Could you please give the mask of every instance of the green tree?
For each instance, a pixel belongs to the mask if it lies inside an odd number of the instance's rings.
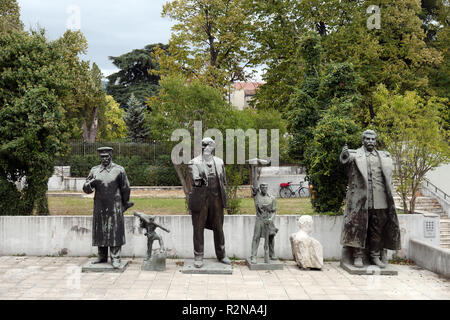
[[[127,133],[127,140],[134,142],[145,142],[149,135],[149,129],[146,122],[146,109],[136,98],[132,92],[127,105],[127,111],[124,117],[124,120],[128,128]]]
[[[69,92],[64,98],[63,104],[66,122],[71,131],[70,135],[71,139],[82,139],[89,142],[94,142],[97,135],[99,121],[98,119],[103,117],[102,113],[105,105],[105,94],[103,90],[101,81],[102,77],[101,71],[95,63],[92,64],[88,61],[81,61],[78,55],[85,54],[88,46],[84,35],[78,31],[68,31],[60,38],[55,41],[62,50],[62,55],[67,66],[67,76],[70,81]]]
[[[161,16],[170,18],[178,22],[172,28],[173,32],[169,44],[169,55],[160,55],[161,68],[164,75],[177,73],[181,71],[187,78],[199,80],[214,87],[222,89],[227,87],[231,82],[238,80],[244,80],[246,76],[245,68],[250,66],[250,55],[253,45],[249,39],[252,28],[248,16],[249,10],[244,4],[243,0],[174,0],[165,4]]]
[[[289,102],[290,95],[304,82],[303,75],[308,62],[296,53],[303,34],[314,30],[320,37],[320,44],[323,49],[321,59],[321,64],[336,63],[351,63],[359,77],[358,90],[364,98],[361,107],[357,112],[358,121],[367,125],[375,115],[373,107],[372,94],[378,84],[383,83],[391,90],[398,88],[402,91],[416,89],[425,94],[432,94],[430,87],[430,71],[442,65],[442,51],[426,43],[426,35],[422,27],[423,22],[419,17],[422,9],[419,2],[414,0],[401,0],[393,2],[386,0],[376,3],[381,8],[381,29],[369,30],[366,24],[369,16],[366,12],[367,8],[374,3],[370,1],[346,1],[332,0],[328,1],[308,0],[301,1],[282,0],[256,1],[252,7],[255,24],[254,40],[259,46],[254,56],[261,63],[266,63],[268,67],[264,77],[267,82],[257,93],[258,109],[272,106],[278,110],[284,111]]]
[[[374,96],[376,103],[377,116],[375,122],[380,139],[392,156],[395,164],[395,171],[394,176],[399,183],[398,191],[402,199],[404,211],[414,213],[417,194],[424,177],[427,172],[443,163],[448,163],[450,159],[450,149],[447,141],[449,132],[442,127],[443,120],[440,116],[440,109],[447,101],[434,97],[427,99],[422,98],[415,91],[407,91],[404,95],[389,91],[385,86],[380,85]]]
[[[142,49],[136,49],[117,57],[110,56],[109,58],[116,67],[121,70],[108,76],[108,83],[106,87],[107,93],[113,96],[116,101],[120,104],[121,108],[126,109],[129,97],[133,93],[138,101],[144,104],[146,98],[153,96],[158,94],[159,88],[158,83],[160,79],[159,75],[154,72],[159,70],[159,65],[153,55],[155,48],[165,53],[169,46],[162,44],[151,44],[146,46]]]
[[[345,195],[347,184],[347,176],[339,162],[339,155],[343,147],[346,143],[350,148],[355,148],[359,147],[361,140],[361,128],[353,119],[342,113],[338,106],[333,106],[317,124],[313,131],[314,136],[313,140],[309,143],[305,157],[305,161],[307,165],[307,179],[312,187],[313,196],[311,202],[315,210],[320,213],[326,213],[331,212],[336,213],[340,212]]]
[[[303,156],[309,182],[313,187],[314,196],[311,200],[314,209],[318,212],[339,212],[345,195],[347,181],[345,173],[338,160],[342,147],[346,144],[355,149],[359,144],[362,130],[356,119],[354,111],[361,103],[359,93],[356,88],[357,84],[356,74],[350,64],[330,64],[321,80],[318,98],[320,109],[320,118],[315,126],[310,128],[312,138],[305,142],[306,146]]]
[[[107,94],[105,103],[106,103],[104,114],[105,117],[99,118],[99,130],[96,138],[106,141],[110,141],[119,140],[125,138],[127,129],[126,124],[124,120],[125,112],[115,100],[112,96],[108,95]]]
[[[299,88],[295,88],[290,98],[285,113],[289,123],[288,129],[292,136],[289,153],[295,159],[299,161],[301,165],[304,165],[304,157],[305,149],[310,141],[313,139],[313,130],[320,118],[320,111],[319,92],[321,77],[320,59],[322,52],[319,36],[313,33],[309,33],[302,39],[299,49],[299,53],[305,61],[304,81]]]
[[[227,121],[231,119],[232,109],[230,105],[224,101],[222,94],[217,89],[203,84],[199,80],[195,80],[188,82],[182,75],[175,76],[163,77],[160,83],[161,89],[159,95],[148,99],[147,103],[151,111],[150,116],[152,120],[151,131],[152,138],[159,141],[170,141],[173,132],[178,129],[185,129],[189,131],[192,138],[194,137],[194,121],[202,121],[202,128],[203,132],[211,128],[215,128],[224,132]],[[174,165],[184,191],[188,198],[191,187],[186,165]]]
[[[66,150],[66,141],[68,137],[62,102],[65,96],[69,93],[70,83],[68,76],[70,70],[64,58],[64,50],[59,41],[48,41],[45,37],[43,32],[34,32],[30,34],[22,32],[12,32],[5,34],[0,32],[0,120],[2,124],[0,131],[0,183],[1,213],[8,215],[31,215],[35,209],[37,214],[49,214],[46,194],[48,178],[52,175],[55,158]],[[15,186],[26,178],[26,185],[20,190]]]
[[[0,32],[19,31],[23,31],[23,25],[20,19],[20,9],[18,4],[16,0],[0,0]]]

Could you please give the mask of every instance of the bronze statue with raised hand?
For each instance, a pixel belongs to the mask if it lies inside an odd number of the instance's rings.
[[[169,233],[171,231],[167,229],[160,225],[155,222],[155,217],[154,217],[135,211],[133,215],[140,219],[140,227],[147,231],[143,234],[148,237],[147,248],[147,255],[144,261],[150,260],[152,253],[152,248],[154,240],[158,240],[160,247],[160,251],[162,252],[165,250],[163,240],[160,235],[159,236],[155,231],[157,227]]]
[[[367,252],[370,256],[371,263],[381,268],[385,268],[387,263],[387,249],[397,250],[401,248],[399,224],[394,203],[392,182],[393,164],[392,158],[388,152],[376,149],[376,133],[372,130],[365,130],[362,136],[363,147],[352,151],[345,144],[340,156],[340,162],[348,168],[348,188],[346,198],[346,206],[344,216],[344,223],[341,238],[341,243],[345,249],[351,248],[353,261],[353,265],[361,269],[364,265],[363,258]]]

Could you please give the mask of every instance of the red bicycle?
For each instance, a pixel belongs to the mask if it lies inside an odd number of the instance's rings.
[[[298,184],[293,184],[291,183],[293,182],[281,183],[280,186],[279,194],[281,198],[285,198],[296,197],[296,196],[301,197],[308,197],[309,195],[309,191],[308,187],[307,187],[302,184],[306,181],[301,181],[298,185],[298,188],[293,188],[291,187]]]

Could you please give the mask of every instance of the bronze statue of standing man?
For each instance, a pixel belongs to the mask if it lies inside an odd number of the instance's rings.
[[[365,130],[362,136],[363,146],[356,150],[350,150],[345,145],[340,156],[340,162],[348,167],[348,186],[343,228],[341,236],[341,245],[353,248],[354,267],[363,268],[363,257],[367,250],[369,254],[371,262],[381,268],[385,267],[387,263],[386,249],[397,250],[401,249],[399,224],[394,203],[392,185],[393,162],[389,152],[376,150],[376,133],[372,130]]]
[[[113,268],[119,268],[121,260],[120,257],[121,248],[125,243],[124,212],[134,204],[129,202],[130,194],[130,185],[124,168],[112,162],[112,153],[113,149],[109,147],[97,148],[101,158],[101,164],[92,168],[83,187],[83,191],[88,194],[95,191],[94,202],[92,237],[92,245],[98,247],[98,258],[94,263],[106,263],[108,258],[108,246],[110,251],[111,261]]]
[[[226,181],[225,170],[223,160],[213,155],[215,148],[215,143],[211,138],[207,137],[202,140],[202,154],[189,162],[188,166],[192,181],[192,190],[189,196],[189,207],[192,216],[193,230],[194,256],[194,267],[199,268],[203,267],[204,247],[204,230],[205,228],[213,231],[214,235],[215,252],[218,260],[223,263],[230,265],[231,262],[225,253],[225,239],[223,231],[224,211],[227,205],[226,190],[225,192]]]

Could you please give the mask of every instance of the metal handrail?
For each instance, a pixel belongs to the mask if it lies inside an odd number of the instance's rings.
[[[447,200],[448,197],[450,200],[450,196],[447,194],[442,190],[435,185],[426,178],[423,178],[427,185],[427,187],[430,185],[434,188],[436,193],[438,192],[438,191],[442,193],[443,195],[444,200]]]

